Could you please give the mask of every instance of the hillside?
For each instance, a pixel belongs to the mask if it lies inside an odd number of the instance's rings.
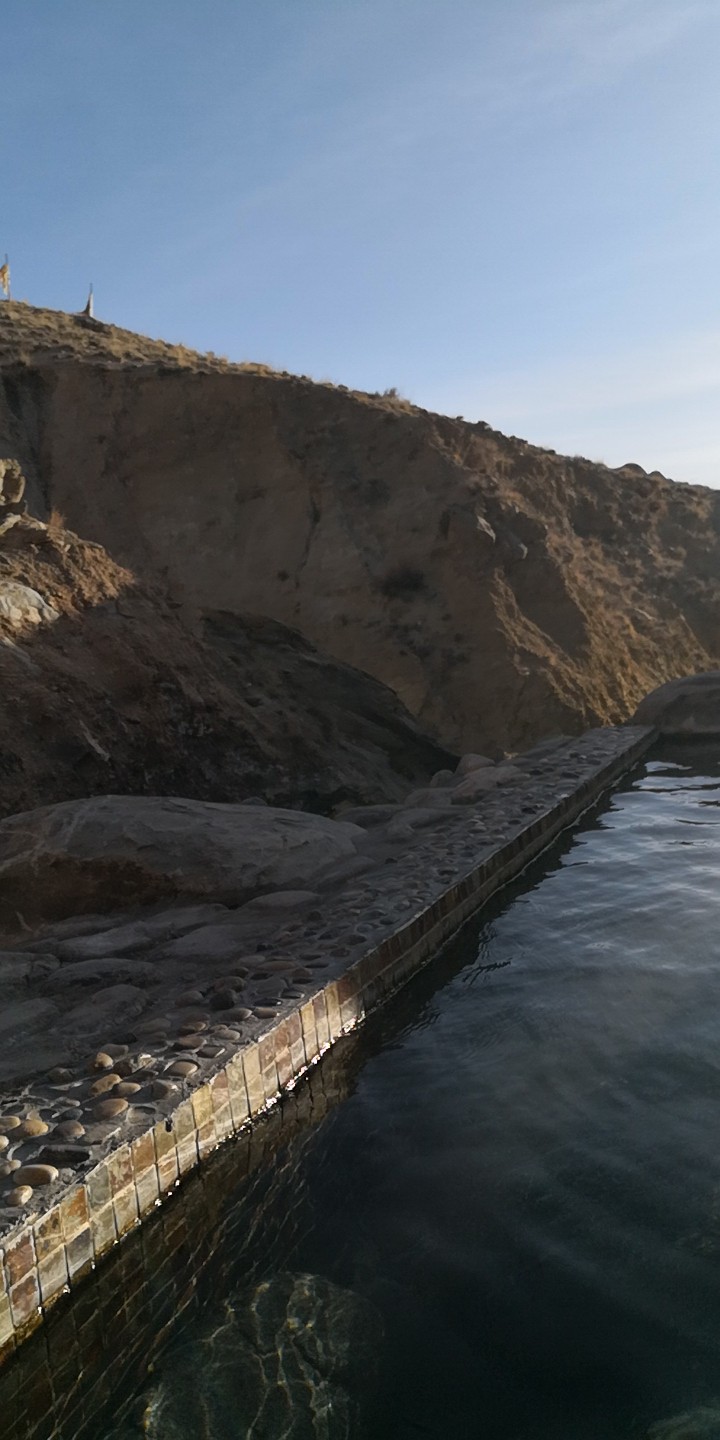
[[[325,811],[342,802],[366,803],[399,798],[452,757],[423,736],[395,696],[369,677],[324,657],[297,633],[259,618],[221,615],[207,616],[204,639],[190,634],[160,588],[141,586],[97,544],[89,544],[54,521],[49,527],[27,518],[0,535],[0,816],[39,805],[100,793],[178,795],[206,800],[240,800],[259,796],[270,802]]]
[[[12,303],[0,306],[0,453],[19,457],[31,478],[31,496],[42,514],[57,506],[72,525],[143,577],[159,579],[199,635],[205,611],[260,613],[296,629],[329,654],[369,672],[394,689],[423,726],[455,749],[519,749],[546,733],[625,719],[645,692],[674,675],[712,668],[720,655],[720,492],[678,484],[631,464],[616,472],[584,459],[563,457],[479,425],[429,414],[391,396],[363,395],[250,366],[237,366],[74,317]]]

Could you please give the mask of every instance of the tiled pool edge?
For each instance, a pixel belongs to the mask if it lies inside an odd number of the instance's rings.
[[[325,984],[256,1039],[241,1045],[225,1065],[186,1096],[166,1117],[118,1146],[42,1213],[21,1221],[4,1242],[0,1281],[0,1364],[35,1330],[59,1297],[75,1285],[124,1237],[173,1192],[179,1182],[226,1139],[240,1131],[288,1090],[321,1055],[430,960],[440,947],[505,884],[516,876],[646,753],[656,737],[654,730],[633,730],[607,761],[474,866],[407,922]]]

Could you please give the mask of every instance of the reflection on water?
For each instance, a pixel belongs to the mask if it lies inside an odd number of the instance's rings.
[[[148,1325],[131,1368],[105,1379],[103,1410],[85,1387],[84,1425],[53,1432],[65,1439],[152,1440],[307,1440],[447,1440],[720,1440],[720,754],[690,747],[657,757],[586,827],[506,893],[505,903],[322,1066],[265,1131],[265,1152],[253,1166],[230,1144],[147,1231],[120,1251],[143,1250]],[[159,1322],[166,1229],[172,1215],[192,1214],[196,1194],[203,1253],[186,1248],[182,1263],[196,1275],[185,1306],[178,1270],[166,1320]]]

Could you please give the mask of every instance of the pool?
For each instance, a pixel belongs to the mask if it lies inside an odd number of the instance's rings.
[[[0,1378],[0,1402],[6,1415],[47,1384],[53,1395],[17,1435],[167,1440],[365,1440],[628,1440],[651,1433],[660,1440],[720,1436],[720,748],[695,745],[658,751],[580,828],[557,844],[358,1034],[345,1040],[252,1135],[229,1144],[43,1328]]]

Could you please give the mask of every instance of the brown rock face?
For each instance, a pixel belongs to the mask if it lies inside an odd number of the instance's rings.
[[[0,449],[24,462],[30,500],[63,510],[69,520],[143,575],[160,575],[194,624],[208,611],[261,613],[299,629],[327,652],[372,674],[394,689],[423,726],[459,750],[521,749],[545,733],[626,719],[649,688],[678,674],[710,668],[720,653],[720,492],[674,483],[629,463],[616,472],[579,458],[567,459],[477,425],[427,414],[401,402],[217,362],[105,327],[87,334],[69,317],[6,303],[0,314],[0,351],[5,383],[0,405]]]

